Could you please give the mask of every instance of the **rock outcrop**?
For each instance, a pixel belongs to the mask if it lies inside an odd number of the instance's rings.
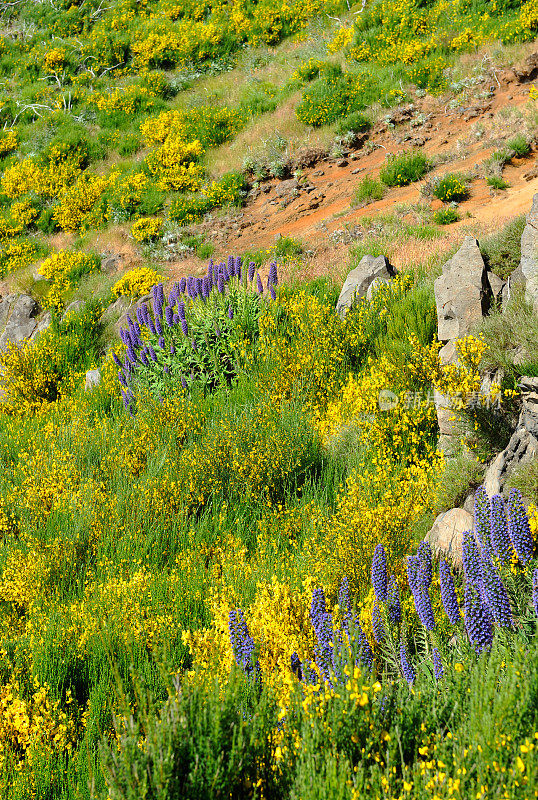
[[[538,194],[534,194],[533,203],[531,210],[527,216],[526,223],[521,240],[521,259],[519,267],[511,277],[511,283],[522,282],[525,290],[525,295],[528,302],[533,305],[535,312],[538,312]]]
[[[465,510],[460,508],[454,508],[438,515],[425,539],[431,546],[434,555],[442,555],[449,558],[456,567],[462,567],[462,553],[463,533],[473,529],[474,521],[473,516]]]
[[[23,294],[11,294],[0,300],[0,349],[6,350],[10,342],[16,344],[30,338],[38,325],[36,318],[40,310],[39,304],[30,296]]]
[[[538,377],[521,377],[520,384],[521,395],[523,404],[517,426],[506,448],[499,453],[487,469],[484,479],[484,485],[489,495],[502,493],[507,480],[514,470],[536,458],[538,454]]]
[[[375,282],[377,287],[382,282],[389,282],[398,273],[385,256],[364,255],[356,268],[349,273],[343,286],[336,307],[337,314],[342,318],[358,299],[366,296],[371,285]]]

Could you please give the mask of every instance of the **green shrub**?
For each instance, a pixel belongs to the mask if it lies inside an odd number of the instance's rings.
[[[496,175],[492,175],[487,178],[487,182],[489,186],[496,190],[504,190],[510,187],[510,185],[503,178]]]
[[[522,134],[517,134],[516,136],[509,140],[506,145],[508,152],[510,152],[512,157],[524,157],[530,153],[530,145],[526,137]]]
[[[171,202],[168,213],[170,220],[180,224],[185,225],[201,220],[205,214],[213,207],[212,203],[203,195],[195,195],[186,194],[175,197]]]
[[[355,191],[353,198],[353,204],[366,204],[380,200],[384,197],[386,190],[383,184],[368,175],[364,177]]]
[[[420,152],[409,152],[398,155],[391,155],[382,167],[380,173],[380,180],[389,187],[404,186],[419,180],[426,174],[431,165],[425,155]]]
[[[303,123],[316,127],[329,124],[364,107],[364,102],[357,77],[346,73],[332,77],[324,76],[318,79],[307,89],[303,93],[302,98],[296,109],[296,116]]]
[[[131,156],[138,152],[141,147],[141,141],[139,136],[135,134],[130,134],[124,137],[123,137],[118,148],[119,154],[125,157]]]
[[[447,174],[440,179],[436,184],[433,193],[435,197],[444,202],[458,202],[463,200],[468,197],[469,191],[464,179],[461,175],[455,174]]]
[[[501,278],[505,279],[518,267],[521,256],[521,238],[525,223],[525,216],[521,215],[506,224],[500,231],[486,238],[480,245],[481,251],[490,269]]]
[[[369,130],[371,126],[371,122],[366,115],[359,111],[357,111],[348,115],[338,122],[336,129],[337,136],[343,136],[349,133],[353,133],[355,134]]]
[[[281,259],[292,258],[301,255],[304,251],[303,245],[299,242],[291,237],[287,236],[279,236],[276,243],[274,253],[275,257]]]
[[[434,220],[437,224],[441,225],[445,225],[453,223],[459,221],[459,216],[455,209],[448,208],[446,209],[440,209],[434,213]]]

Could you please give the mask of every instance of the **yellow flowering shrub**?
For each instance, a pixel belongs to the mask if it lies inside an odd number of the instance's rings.
[[[17,149],[18,145],[18,136],[16,130],[12,129],[6,129],[0,132],[0,159]]]
[[[52,163],[42,166],[34,158],[27,158],[12,165],[5,170],[2,176],[1,183],[2,192],[11,199],[15,199],[30,192],[33,192],[48,199],[57,197],[60,192],[70,186],[80,173],[80,166],[73,160],[65,159],[59,163]]]
[[[79,252],[62,250],[53,254],[40,265],[39,274],[51,282],[51,286],[45,300],[47,306],[59,310],[63,308],[65,294],[73,285],[76,279],[82,275],[97,271],[99,267],[99,260],[94,256]]]
[[[139,243],[149,242],[159,237],[162,231],[163,225],[163,220],[160,218],[139,218],[131,227],[131,233],[135,241]]]
[[[54,48],[46,53],[43,60],[43,68],[48,71],[53,72],[59,71],[61,69],[65,66],[67,60],[66,55],[66,50],[63,48]]]
[[[154,285],[165,280],[164,276],[147,267],[142,267],[130,270],[123,275],[115,284],[112,291],[116,297],[123,295],[133,297],[141,297],[149,293]]]
[[[25,239],[11,239],[8,234],[0,247],[0,275],[5,275],[11,272],[25,268],[34,262],[39,255],[40,251],[36,243],[33,241]],[[0,219],[0,232],[5,234],[6,230],[2,228],[3,220]]]
[[[354,34],[353,28],[341,27],[332,39],[327,46],[327,51],[329,54],[333,54],[343,50],[350,44],[353,38]]]
[[[59,701],[51,701],[48,685],[41,686],[36,682],[28,699],[23,699],[18,681],[14,679],[0,687],[0,763],[4,766],[8,760],[14,760],[19,771],[27,761],[31,762],[33,753],[38,751],[41,756],[70,751],[74,742],[74,725],[59,707]]]
[[[196,140],[187,144],[181,140],[170,135],[161,146],[154,149],[145,159],[145,165],[149,173],[156,178],[158,186],[163,189],[172,189],[178,191],[196,191],[201,187],[204,173],[203,166],[197,163],[204,151],[200,142]]]
[[[99,176],[83,172],[76,182],[61,195],[59,204],[54,213],[54,218],[60,227],[66,230],[79,230],[84,227],[89,214],[105,190],[113,181],[116,176]],[[92,220],[93,224],[100,220]]]

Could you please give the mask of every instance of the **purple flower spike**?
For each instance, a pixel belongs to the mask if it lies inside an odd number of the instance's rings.
[[[522,563],[526,563],[533,555],[534,545],[532,534],[530,528],[527,514],[522,499],[521,492],[517,489],[512,489],[509,494],[507,506],[509,533],[512,544],[519,559]]]
[[[118,379],[120,383],[121,384],[125,387],[127,387],[127,381],[124,373],[122,369],[121,368],[118,372]]]
[[[330,680],[330,672],[333,661],[333,650],[334,636],[332,619],[332,615],[327,612],[324,591],[320,588],[316,588],[313,592],[310,610],[310,617],[317,641],[317,645],[315,649],[316,657],[316,662],[326,680]]]
[[[442,557],[439,564],[441,598],[446,613],[449,620],[452,625],[458,624],[461,620],[461,616],[450,567]]]
[[[217,280],[217,289],[220,294],[224,294],[224,278],[222,274],[219,274]]]
[[[170,327],[171,327],[173,323],[173,315],[174,317],[173,308],[168,305],[165,308],[165,321],[169,328]]]
[[[358,656],[359,663],[368,670],[371,670],[373,666],[374,656],[369,642],[362,628],[357,619],[355,619],[356,634],[358,643],[359,643]]]
[[[538,616],[538,568],[536,568],[533,573],[532,586],[532,600],[534,609],[537,616]]]
[[[179,324],[180,320],[180,318],[179,314],[174,314],[172,320],[174,325],[175,325]]]
[[[165,341],[163,337],[159,337],[158,344],[161,349],[164,349],[165,345]]]
[[[504,585],[496,568],[488,556],[481,555],[482,573],[482,598],[484,603],[491,613],[496,624],[501,627],[511,628],[513,623],[510,601]]]
[[[226,266],[223,267],[222,273],[225,284],[226,282],[227,284],[230,279],[230,275]]]
[[[268,288],[269,288],[269,292],[271,297],[273,301],[276,300],[276,292],[274,287],[273,284],[270,284]]]
[[[435,629],[435,622],[432,605],[427,586],[420,580],[421,572],[421,563],[418,556],[410,556],[407,560],[407,570],[409,585],[411,589],[416,610],[422,624],[429,632]]]
[[[465,625],[469,638],[471,644],[478,654],[491,646],[493,639],[493,629],[490,612],[483,604],[479,593],[473,585],[468,583],[465,588],[464,607],[464,613]]]
[[[256,267],[256,266],[255,262],[251,261],[249,264],[248,269],[248,278],[249,282],[252,282],[254,278]]]
[[[372,561],[371,574],[372,583],[376,597],[379,602],[386,602],[387,598],[388,581],[387,570],[386,555],[385,550],[382,544],[378,544],[375,549]]]
[[[178,315],[181,320],[185,320],[185,306],[184,302],[180,302],[178,305]]]
[[[145,367],[149,367],[149,362],[145,351],[142,351],[140,355],[140,359],[142,363]]]
[[[155,321],[155,325],[156,333],[160,336],[162,335],[163,331],[162,327],[161,320],[158,316]]]
[[[501,563],[506,563],[511,561],[514,553],[510,539],[504,501],[501,495],[494,495],[491,499],[491,518],[490,523],[491,529],[490,538],[492,547],[495,554]]]
[[[433,647],[432,652],[432,658],[434,670],[434,675],[436,680],[439,681],[443,676],[444,671],[441,658],[439,651],[436,647]]]
[[[170,353],[173,357],[174,356],[176,351],[174,342],[172,341],[170,345]]]
[[[432,567],[432,553],[430,544],[423,540],[417,548],[417,556],[419,560],[419,564],[418,577],[422,584],[427,588],[431,585],[433,572]]]
[[[254,662],[255,644],[253,638],[251,637],[241,609],[231,609],[229,615],[229,634],[233,652],[237,663],[246,674],[250,676],[253,673],[257,680],[261,674],[259,662]]]
[[[157,333],[155,325],[150,315],[148,313],[147,325],[150,331],[153,335],[156,335]]]
[[[121,369],[122,367],[123,366],[121,361],[115,352],[113,352],[112,355],[114,361],[117,366]]]
[[[234,314],[232,306],[230,305],[228,308],[228,317],[231,321],[233,318]]]
[[[474,526],[476,539],[479,542],[481,551],[487,555],[491,553],[490,533],[491,529],[491,509],[489,497],[483,485],[477,491],[475,495],[474,512]]]
[[[210,288],[209,279],[205,277],[202,282],[201,293],[203,298],[207,300],[209,296],[210,292]]]
[[[481,591],[481,577],[480,554],[473,531],[465,531],[463,535],[462,555],[464,575],[467,583],[473,586],[477,591]]]
[[[188,336],[188,326],[185,320],[181,320],[181,325],[182,331],[185,336]]]
[[[277,265],[275,261],[273,261],[270,266],[268,277],[268,284],[271,284],[276,287],[278,284],[278,278]]]
[[[179,286],[179,290],[181,294],[184,294],[185,293],[186,285],[186,279],[187,278],[183,277],[180,279]]]
[[[152,361],[157,362],[157,356],[154,349],[152,345],[148,345],[148,349],[149,355],[152,360]]]
[[[257,273],[257,281],[256,279],[257,290],[258,294],[262,295],[263,293],[263,287],[261,279],[259,273]]]
[[[137,307],[136,311],[136,315],[138,320],[141,325],[145,325],[145,318],[143,310],[141,307]]]
[[[416,675],[412,663],[409,657],[405,643],[402,641],[400,644],[400,658],[402,673],[409,686],[413,685]]]
[[[375,605],[372,610],[372,627],[374,638],[377,644],[381,644],[385,641],[386,637],[386,632],[384,627],[382,618],[379,606]]]
[[[127,347],[127,356],[131,364],[135,364],[137,360],[136,352],[135,351],[131,345],[129,344]]]
[[[389,618],[392,624],[399,624],[401,620],[401,608],[399,588],[396,580],[394,576],[391,576],[388,584],[387,597],[388,612]]]

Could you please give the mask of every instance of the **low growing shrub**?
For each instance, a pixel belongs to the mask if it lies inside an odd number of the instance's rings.
[[[444,202],[458,202],[467,198],[469,193],[468,188],[463,177],[457,174],[449,174],[442,177],[436,184],[433,193],[436,198]]]
[[[434,213],[434,220],[437,224],[441,225],[445,225],[453,223],[459,221],[459,216],[456,210],[451,208],[441,209]]]
[[[386,190],[382,183],[368,175],[364,177],[355,191],[353,198],[353,204],[366,204],[380,200],[384,197]]]
[[[425,155],[419,152],[411,152],[398,155],[391,155],[383,165],[380,172],[380,178],[383,183],[389,187],[404,186],[419,180],[426,174],[430,167],[429,162]]]

